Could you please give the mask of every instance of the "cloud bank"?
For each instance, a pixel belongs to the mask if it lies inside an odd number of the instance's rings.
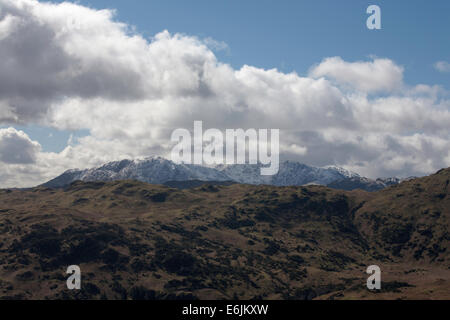
[[[91,134],[70,144],[60,153],[43,152],[36,141],[31,141],[25,133],[11,128],[1,131],[0,142],[0,183],[1,187],[28,186],[43,182],[70,168],[82,168],[95,166],[107,161],[156,155],[168,156],[172,147],[170,140],[172,131],[177,128],[191,129],[195,120],[202,120],[206,128],[256,128],[281,129],[280,140],[283,157],[317,166],[340,165],[371,177],[398,175],[402,176],[426,174],[450,165],[450,101],[445,99],[442,88],[423,85],[412,87],[403,82],[404,68],[388,58],[372,58],[365,61],[348,62],[339,57],[326,58],[310,69],[308,76],[263,69],[245,65],[237,69],[219,61],[214,53],[221,42],[163,31],[148,40],[135,32],[132,27],[115,20],[113,11],[92,9],[71,3],[54,4],[32,0],[0,0],[0,124],[9,126],[33,124],[66,130],[87,129]],[[21,141],[24,151],[16,149],[11,139]]]

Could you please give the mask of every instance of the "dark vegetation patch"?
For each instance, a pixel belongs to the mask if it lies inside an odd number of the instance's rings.
[[[9,250],[16,253],[29,250],[28,251],[37,255],[42,268],[45,270],[51,270],[60,267],[60,266],[102,261],[112,265],[126,262],[117,251],[108,247],[111,245],[126,245],[127,241],[124,235],[124,231],[120,227],[116,225],[100,223],[98,224],[87,223],[82,227],[69,226],[59,232],[50,226],[45,224],[41,225],[32,225],[31,232],[23,236],[19,242],[15,242],[10,246]]]
[[[156,203],[161,203],[165,202],[169,195],[169,192],[155,192],[148,190],[142,190],[139,192],[139,196],[144,200],[150,201]]]
[[[381,230],[381,236],[383,241],[389,244],[403,244],[409,241],[411,237],[413,230],[413,224],[403,224],[397,223],[395,224],[389,225],[385,227]]]
[[[342,253],[334,251],[329,251],[324,255],[322,256],[321,261],[320,268],[327,271],[340,271],[344,269],[348,265],[356,262],[356,260]]]

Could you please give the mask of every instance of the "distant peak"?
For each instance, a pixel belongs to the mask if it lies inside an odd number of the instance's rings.
[[[329,169],[334,170],[340,173],[346,177],[350,178],[357,177],[361,177],[359,174],[336,165],[331,165],[323,167],[325,169]]]

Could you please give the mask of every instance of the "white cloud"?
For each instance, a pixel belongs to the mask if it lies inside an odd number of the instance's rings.
[[[11,164],[31,164],[35,162],[37,154],[40,150],[41,147],[39,143],[31,140],[23,131],[19,131],[13,128],[9,128],[5,129],[0,129],[0,162]]]
[[[443,73],[450,72],[450,63],[449,63],[445,61],[437,61],[434,66],[436,70]]]
[[[1,186],[28,186],[44,182],[67,169],[92,167],[107,161],[156,155],[169,156],[171,148],[170,137],[175,128],[191,129],[195,120],[203,120],[204,128],[268,128],[281,129],[281,149],[286,157],[314,165],[341,165],[372,177],[380,176],[425,174],[449,165],[448,158],[450,135],[450,101],[444,99],[443,89],[437,86],[418,85],[410,89],[403,81],[403,68],[390,60],[377,58],[364,62],[347,62],[338,57],[326,59],[312,68],[307,78],[294,73],[285,74],[275,69],[265,70],[247,65],[237,70],[219,61],[211,49],[211,41],[164,31],[147,40],[126,25],[116,22],[112,11],[91,9],[71,3],[54,4],[28,0],[0,0],[3,9],[0,16],[0,123],[37,123],[66,130],[87,129],[91,135],[68,142],[65,150],[60,153],[35,152],[35,161],[27,164],[0,164]],[[369,95],[378,92],[385,93],[382,98]]]
[[[381,59],[377,58],[372,61],[364,62],[346,62],[339,57],[325,58],[321,63],[313,67],[310,71],[310,76],[315,78],[324,77],[334,80],[339,84],[348,86],[351,88],[367,93],[386,92],[390,92],[400,88],[403,83],[403,68],[395,64],[392,60],[386,59]]]

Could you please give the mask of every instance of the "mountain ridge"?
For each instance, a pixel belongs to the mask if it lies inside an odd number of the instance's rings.
[[[273,176],[264,176],[260,175],[261,164],[227,165],[219,165],[212,167],[188,164],[178,164],[161,157],[150,157],[139,160],[123,160],[110,162],[95,168],[81,170],[73,169],[68,170],[59,176],[43,184],[44,187],[59,188],[64,187],[75,181],[101,181],[134,180],[155,184],[164,184],[169,181],[190,181],[194,180],[206,182],[210,181],[220,182],[231,181],[243,184],[285,186],[297,186],[313,184],[329,186],[336,189],[351,190],[359,188],[368,191],[375,191],[380,190],[388,186],[400,183],[403,180],[396,178],[380,179],[374,180],[363,177],[358,174],[337,166],[315,167],[292,161],[285,161],[280,163],[279,172]]]

